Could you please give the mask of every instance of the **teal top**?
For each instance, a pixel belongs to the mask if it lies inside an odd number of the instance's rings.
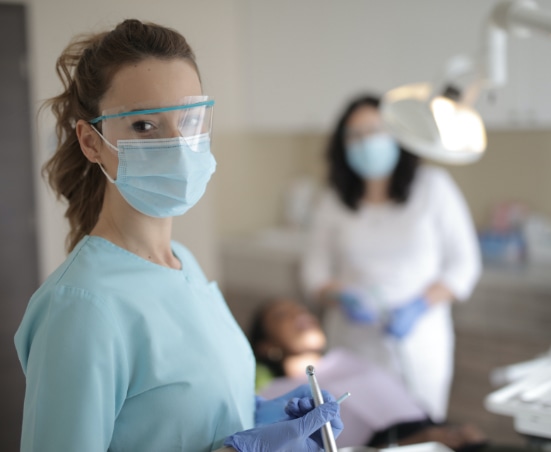
[[[135,452],[210,451],[219,448],[227,435],[254,427],[254,358],[247,340],[232,316],[215,282],[209,283],[190,252],[180,244],[172,242],[173,252],[183,265],[180,271],[149,262],[99,237],[87,236],[78,244],[65,261],[32,296],[15,338],[16,347],[27,381],[21,451],[70,452],[128,451]]]

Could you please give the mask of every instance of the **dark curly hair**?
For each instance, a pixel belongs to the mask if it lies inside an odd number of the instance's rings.
[[[330,139],[326,154],[329,167],[328,181],[330,186],[334,188],[342,202],[353,211],[357,210],[369,187],[367,182],[353,171],[346,161],[345,150],[345,135],[347,122],[354,112],[360,108],[365,107],[379,109],[380,98],[373,95],[363,95],[351,101],[342,114]],[[398,163],[391,176],[388,192],[390,199],[398,203],[403,203],[407,201],[420,159],[400,146],[400,157]]]
[[[271,308],[277,303],[277,299],[269,299],[261,303],[252,316],[248,337],[252,349],[257,363],[266,366],[274,377],[281,377],[285,375],[282,364],[282,360],[272,360],[258,352],[258,347],[261,342],[269,339],[268,338],[265,323],[266,316]]]

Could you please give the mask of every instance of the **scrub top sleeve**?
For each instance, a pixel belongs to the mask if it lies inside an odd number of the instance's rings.
[[[65,451],[96,452],[108,450],[114,427],[115,420],[125,398],[128,377],[127,362],[116,325],[99,301],[82,289],[59,287],[55,292],[44,315],[28,342],[29,346],[27,360],[22,359],[27,379],[27,387],[25,399],[21,451],[54,452]]]
[[[301,260],[300,273],[301,284],[308,298],[314,298],[322,288],[333,280],[335,276],[332,267],[334,260],[332,253],[335,227],[335,219],[338,214],[335,208],[335,201],[328,192],[326,195],[321,198],[314,213],[306,242],[305,250]]]
[[[435,182],[434,192],[438,194],[438,201],[436,207],[436,213],[438,220],[438,229],[441,233],[443,266],[440,281],[449,288],[457,300],[464,301],[470,296],[474,287],[480,276],[481,270],[481,258],[476,231],[467,205],[459,189],[451,177],[443,170],[438,176]]]

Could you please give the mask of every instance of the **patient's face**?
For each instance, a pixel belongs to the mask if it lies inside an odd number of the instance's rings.
[[[312,314],[302,305],[292,300],[282,300],[273,303],[264,315],[264,327],[268,338],[272,345],[279,347],[286,355],[306,352],[309,351],[323,351],[326,344],[326,339],[322,330],[316,317]]]

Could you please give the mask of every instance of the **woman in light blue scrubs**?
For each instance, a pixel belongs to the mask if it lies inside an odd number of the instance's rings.
[[[127,19],[108,32],[79,37],[70,43],[56,63],[65,90],[48,102],[57,120],[58,149],[44,168],[52,188],[68,204],[66,215],[70,223],[69,256],[32,297],[14,340],[27,379],[21,451],[66,452],[126,451],[141,452],[236,450],[241,452],[292,450],[318,451],[322,444],[318,428],[330,421],[336,435],[342,430],[338,406],[327,392],[328,403],[314,409],[307,386],[302,386],[275,401],[254,397],[254,358],[246,339],[228,309],[216,283],[208,281],[188,249],[171,240],[172,216],[182,215],[200,199],[217,164],[209,148],[213,100],[203,94],[193,52],[179,32],[158,25]]]

